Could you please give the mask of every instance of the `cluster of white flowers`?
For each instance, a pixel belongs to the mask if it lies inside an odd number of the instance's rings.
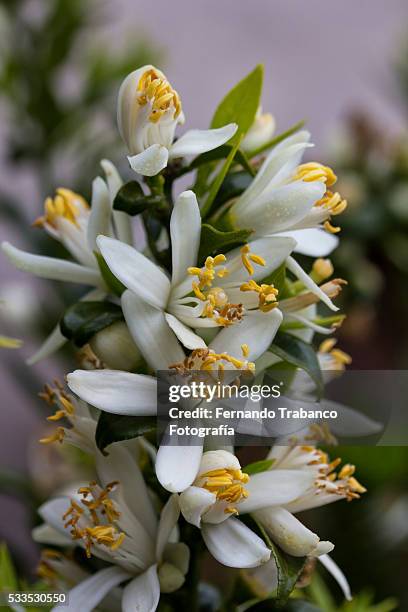
[[[50,420],[64,422],[45,441],[75,445],[93,459],[96,479],[48,501],[38,510],[45,523],[33,531],[36,541],[56,547],[44,551],[40,567],[41,575],[60,589],[70,589],[68,610],[118,609],[147,612],[157,609],[160,595],[182,589],[189,569],[189,541],[182,536],[197,527],[208,550],[220,563],[233,568],[268,568],[268,592],[277,590],[276,558],[271,553],[271,542],[294,557],[318,557],[335,576],[348,599],[351,595],[343,574],[328,556],[334,545],[322,540],[295,516],[299,512],[336,501],[355,499],[366,490],[354,477],[354,466],[331,459],[315,445],[324,432],[324,424],[307,433],[308,442],[283,441],[271,449],[262,469],[245,472],[232,446],[217,448],[207,439],[188,446],[161,445],[158,449],[143,436],[114,441],[103,454],[95,443],[98,415],[105,413],[136,418],[154,417],[157,412],[157,370],[249,370],[257,374],[284,359],[269,350],[279,330],[310,345],[315,333],[330,335],[342,316],[319,317],[317,307],[319,303],[336,312],[334,301],[344,281],[330,278],[334,270],[326,257],[337,244],[337,230],[330,219],[345,210],[346,202],[331,188],[337,178],[331,169],[317,162],[301,163],[302,155],[311,146],[309,132],[298,131],[283,139],[273,140],[274,118],[258,110],[246,134],[238,122],[208,130],[189,130],[177,139],[174,131],[185,121],[180,98],[161,71],[150,65],[131,72],[120,87],[118,103],[118,128],[128,150],[130,168],[144,181],[137,198],[161,202],[148,205],[134,220],[115,204],[126,186],[112,162],[101,161],[104,177],[93,181],[91,207],[80,195],[59,187],[54,198],[46,198],[44,215],[34,222],[63,244],[74,261],[26,253],[6,242],[2,249],[16,267],[48,279],[82,284],[91,287],[80,302],[115,305],[125,318],[96,330],[88,348],[86,366],[67,375],[71,395],[62,387],[46,388],[45,398],[58,406]],[[249,164],[248,183],[207,217],[194,188],[180,193],[173,203],[171,190],[176,177],[201,167],[190,159],[206,161],[204,153],[225,149],[225,155],[207,155],[209,191],[216,184],[220,164],[235,148],[227,143],[239,136],[241,157],[231,158],[228,177],[241,176]],[[343,369],[350,359],[329,340],[324,342],[318,355],[321,369]],[[30,362],[47,357],[68,340],[58,325]],[[82,548],[85,561],[93,555],[102,561],[97,572],[60,549]],[[311,380],[299,369],[296,374],[297,393],[308,394]],[[353,416],[357,434],[374,432],[376,424]],[[295,259],[296,253],[318,258],[307,274]],[[223,239],[226,250],[214,242],[203,253],[203,237],[207,231]],[[250,152],[270,149],[266,156],[250,157]],[[274,285],[278,269],[284,272],[280,287]],[[142,215],[148,246],[141,237]],[[345,407],[346,420],[352,418]]]

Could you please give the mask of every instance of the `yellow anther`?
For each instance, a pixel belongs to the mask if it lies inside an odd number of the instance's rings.
[[[319,352],[322,353],[330,353],[330,352],[333,348],[337,342],[337,338],[327,338],[329,339],[325,339],[320,345],[319,348]]]
[[[89,208],[87,202],[78,194],[66,188],[58,188],[56,192],[57,194],[53,200],[51,197],[46,198],[44,205],[44,216],[38,217],[32,225],[41,227],[47,223],[55,228],[58,218],[63,218],[75,225],[78,225],[77,218],[81,210]]]
[[[349,365],[352,363],[352,359],[350,355],[340,349],[333,349],[330,354],[335,360],[338,364],[343,365]]]
[[[61,444],[64,438],[65,432],[63,427],[58,427],[55,431],[54,433],[47,437],[41,439],[38,441],[42,444],[47,444],[55,442],[60,442]]]
[[[353,492],[360,493],[364,493],[368,490],[358,482],[354,477],[350,477],[348,480],[348,484],[350,488]]]
[[[249,244],[245,244],[241,249],[241,260],[249,275],[254,275],[254,268],[251,262],[261,266],[265,266],[266,264],[264,258],[258,255],[251,253]]]
[[[198,277],[198,283],[194,282],[192,287],[194,292],[196,293],[197,289],[201,291],[207,287],[212,287],[212,283],[216,276],[221,278],[228,274],[228,270],[224,268],[217,269],[219,265],[227,261],[225,255],[221,254],[213,258],[212,256],[207,257],[203,268],[193,267],[189,267],[187,270],[188,274]]]
[[[249,353],[249,348],[247,344],[242,344],[241,346],[241,350],[244,357],[248,357]]]
[[[355,466],[350,464],[345,464],[341,469],[339,473],[339,477],[340,479],[344,479],[349,477],[353,475],[355,471]]]
[[[153,123],[157,123],[162,116],[169,111],[173,111],[172,118],[175,119],[181,114],[181,102],[178,94],[163,75],[152,68],[144,72],[139,81],[137,89],[140,93],[138,100],[138,105],[143,106],[150,102],[152,109],[148,119]]]
[[[239,470],[234,469],[222,468],[209,471],[198,476],[197,481],[201,487],[215,494],[218,500],[229,503],[236,503],[248,497],[248,491],[242,486],[249,481],[249,475]],[[238,509],[234,506],[227,506],[224,511],[230,514],[238,514]]]
[[[302,180],[306,182],[312,182],[317,181],[324,182],[327,186],[331,186],[337,181],[337,177],[331,168],[323,165],[317,162],[309,162],[298,166],[296,173],[293,180]]]
[[[72,415],[75,411],[74,406],[71,400],[62,393],[61,393],[58,398],[67,414]]]
[[[352,364],[352,359],[350,355],[338,348],[334,348],[338,340],[334,338],[329,338],[322,342],[319,348],[319,353],[326,354],[330,355],[333,360],[333,369],[344,369],[344,366]]]
[[[66,412],[63,410],[58,410],[52,415],[47,417],[47,420],[50,421],[57,421],[65,417],[66,417]]]
[[[229,363],[239,370],[243,370],[253,372],[255,369],[255,364],[244,360],[237,359],[226,353],[216,353],[209,349],[194,349],[189,356],[185,358],[182,362],[175,363],[170,365],[168,369],[173,369],[181,374],[185,374],[190,371],[209,370],[214,370],[214,366],[219,370],[225,370],[225,363]]]
[[[248,292],[253,291],[258,293],[258,308],[264,312],[268,312],[277,306],[278,306],[277,296],[279,292],[273,285],[264,284],[260,285],[251,278],[248,282],[244,283],[240,286],[240,290],[244,292]]]

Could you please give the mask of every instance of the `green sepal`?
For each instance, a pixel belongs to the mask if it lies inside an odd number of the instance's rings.
[[[138,215],[148,208],[155,207],[163,203],[164,199],[162,195],[145,195],[141,186],[137,181],[133,180],[123,185],[119,190],[114,199],[113,206],[114,209],[128,214],[132,216]]]
[[[316,385],[318,396],[321,397],[323,390],[323,381],[322,374],[315,350],[311,345],[296,337],[283,332],[278,332],[275,337],[272,345],[270,346],[269,351],[293,365],[306,371],[315,383]]]
[[[273,459],[266,459],[254,462],[249,464],[242,468],[242,471],[250,475],[260,473],[269,470],[275,460]]]
[[[94,253],[103,279],[111,293],[119,297],[121,296],[126,289],[125,285],[112,273],[106,262],[101,254],[95,251]]]
[[[70,340],[74,342],[76,346],[80,347],[87,343],[96,333],[116,322],[123,320],[123,314],[120,306],[106,301],[82,301],[70,306],[65,312],[60,322],[60,328],[63,335]]]
[[[105,454],[104,451],[107,446],[115,442],[132,439],[154,430],[158,424],[155,416],[132,416],[112,414],[105,412],[101,412],[96,429],[95,439],[98,449]]]

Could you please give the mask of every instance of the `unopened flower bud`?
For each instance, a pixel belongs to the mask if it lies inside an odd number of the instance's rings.
[[[318,284],[331,277],[334,271],[334,268],[330,259],[318,258],[314,263],[312,267],[312,271],[310,275],[312,279]]]
[[[108,368],[131,371],[135,369],[141,362],[141,355],[131,336],[125,323],[120,321],[109,326],[95,334],[90,342],[90,346],[95,354]]]
[[[176,567],[172,563],[165,562],[158,568],[158,576],[160,584],[160,591],[163,593],[169,593],[173,592],[181,587],[184,582],[185,578],[182,572]]]
[[[262,108],[259,107],[254,121],[244,138],[241,144],[242,150],[250,152],[254,151],[261,147],[270,141],[275,130],[276,123],[274,117],[269,113],[262,113]]]

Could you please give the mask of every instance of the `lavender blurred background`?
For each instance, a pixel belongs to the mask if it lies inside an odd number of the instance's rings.
[[[306,121],[321,154],[324,150],[329,135],[346,113],[354,107],[366,108],[391,133],[397,133],[404,125],[404,114],[395,95],[391,68],[398,40],[408,26],[408,5],[406,0],[366,0],[339,2],[324,0],[259,0],[247,2],[232,0],[176,1],[109,0],[106,4],[109,27],[95,29],[95,35],[115,49],[126,30],[136,38],[142,30],[161,51],[167,76],[182,97],[188,127],[207,128],[214,108],[228,89],[259,62],[265,63],[264,109],[274,113],[280,132],[303,117]],[[30,383],[28,372],[19,382],[10,377],[10,366],[33,352],[34,346],[19,317],[16,322],[4,315],[0,332],[23,337],[25,347],[19,352],[2,351],[1,371],[2,408],[0,414],[0,462],[2,466],[23,472],[27,470],[28,448],[38,436],[44,419],[33,389],[31,404],[19,386]],[[25,232],[33,232],[28,223],[40,213],[45,193],[38,193],[33,169],[26,166],[17,170],[2,160],[0,179],[7,191],[25,196],[27,225],[22,234],[11,234],[7,224],[1,231],[1,239],[11,240],[21,247],[27,246]],[[23,318],[43,306],[48,297],[45,282],[36,282],[22,273],[13,270],[2,256],[0,260],[2,300],[11,281],[19,284],[13,286]],[[0,514],[0,540],[10,535],[16,550],[27,552],[27,564],[35,558],[35,547],[29,544],[28,530],[22,505],[1,495]],[[44,381],[53,378],[60,369],[51,362],[35,366]],[[32,9],[33,20],[42,3],[34,2]],[[4,134],[8,128],[1,120],[0,133]],[[75,88],[75,74],[66,80]],[[115,113],[113,105],[107,112]]]

